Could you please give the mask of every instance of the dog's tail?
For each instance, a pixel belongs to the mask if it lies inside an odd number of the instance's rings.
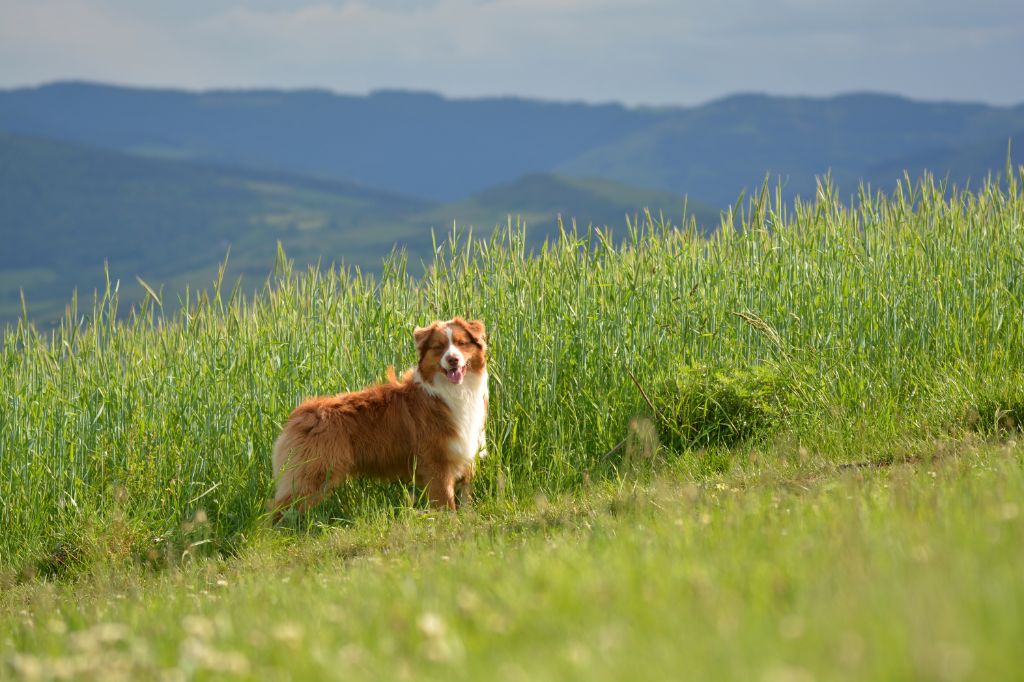
[[[321,422],[320,416],[315,409],[296,409],[289,418],[274,444],[272,452],[272,470],[275,487],[274,497],[268,501],[267,508],[272,514],[272,523],[279,521],[283,511],[291,504],[295,490],[297,469],[302,466],[300,462],[303,437],[317,430]]]
[[[403,372],[400,380],[396,373],[394,366],[388,366],[386,373],[386,377],[389,384],[398,385],[410,382],[415,372],[415,368],[410,368]]]

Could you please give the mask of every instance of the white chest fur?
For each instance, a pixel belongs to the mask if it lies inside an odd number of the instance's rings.
[[[416,379],[427,392],[443,400],[450,409],[457,435],[450,444],[450,451],[453,459],[467,461],[486,456],[485,424],[488,394],[488,379],[486,368],[482,373],[469,372],[461,384],[453,384],[441,373],[435,374],[434,381],[430,383],[423,382],[417,371]]]

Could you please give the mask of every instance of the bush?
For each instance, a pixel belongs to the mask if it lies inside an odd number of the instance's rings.
[[[683,367],[678,373],[656,384],[651,399],[657,412],[656,420],[661,441],[676,451],[718,446],[731,447],[753,438],[765,436],[779,427],[789,414],[787,403],[792,392],[789,379],[777,365],[761,365],[750,368],[695,366]]]
[[[997,384],[987,386],[977,392],[967,409],[965,419],[966,425],[972,430],[985,435],[1004,436],[1024,430],[1024,384],[1017,381],[1002,381]]]

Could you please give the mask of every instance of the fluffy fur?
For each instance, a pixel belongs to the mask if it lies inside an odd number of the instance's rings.
[[[486,331],[481,320],[468,322],[458,317],[415,329],[414,336],[420,362],[399,381],[390,369],[388,382],[355,392],[305,400],[292,412],[273,448],[273,473],[278,486],[270,508],[278,515],[289,504],[305,509],[319,501],[330,490],[353,476],[414,480],[425,488],[431,504],[455,510],[455,483],[471,479],[476,459],[486,454],[484,432],[488,400]]]

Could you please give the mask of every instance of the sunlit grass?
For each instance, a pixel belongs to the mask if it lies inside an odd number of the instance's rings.
[[[413,363],[412,326],[458,314],[487,320],[493,355],[489,452],[474,489],[478,500],[514,509],[539,494],[560,495],[621,473],[631,419],[647,415],[664,427],[664,415],[653,413],[658,390],[689,367],[723,377],[766,367],[779,374],[787,408],[730,451],[695,442],[686,452],[653,451],[656,458],[684,457],[706,474],[746,462],[751,448],[777,441],[771,457],[831,462],[899,458],[921,438],[955,438],[967,429],[996,432],[1011,423],[995,416],[1020,404],[1024,354],[1024,199],[1019,178],[1012,173],[1008,182],[963,195],[925,181],[886,198],[863,193],[847,208],[826,183],[812,202],[788,206],[766,188],[708,240],[648,215],[619,241],[599,230],[567,235],[530,256],[522,232],[512,227],[483,242],[464,234],[440,245],[426,277],[413,281],[401,256],[388,260],[379,279],[338,271],[292,272],[284,260],[263,291],[247,296],[219,282],[210,293],[191,297],[181,313],[164,319],[156,302],[118,322],[116,285],[99,297],[86,316],[73,305],[63,326],[45,338],[24,323],[6,332],[0,358],[0,567],[12,575],[74,575],[100,561],[125,559],[164,567],[196,555],[236,553],[261,525],[270,488],[269,448],[283,418],[302,396],[353,389],[383,378],[387,366]],[[344,487],[331,503],[299,522],[306,525],[392,518],[408,503],[403,486],[360,483]]]

